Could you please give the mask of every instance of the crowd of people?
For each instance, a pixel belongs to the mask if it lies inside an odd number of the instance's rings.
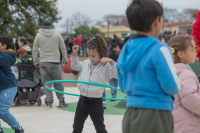
[[[60,33],[52,29],[52,22],[46,19],[43,23],[43,28],[35,38],[33,45],[33,50],[27,45],[27,41],[22,38],[18,40],[17,54],[15,53],[12,41],[9,37],[0,36],[0,118],[14,129],[16,133],[24,133],[24,130],[16,119],[9,111],[10,106],[17,92],[16,77],[11,71],[11,67],[16,63],[17,57],[27,53],[33,56],[34,67],[40,68],[40,75],[44,86],[46,82],[53,80],[62,80],[62,64],[68,64],[67,53],[71,54],[71,66],[73,70],[81,71],[79,78],[80,81],[93,82],[101,84],[109,84],[114,87],[119,87],[121,91],[127,95],[127,108],[122,123],[122,129],[123,133],[186,133],[200,133],[200,85],[196,75],[191,68],[187,65],[195,62],[196,56],[199,57],[200,50],[198,49],[200,40],[200,12],[197,13],[197,20],[194,25],[193,31],[189,30],[187,34],[175,36],[170,32],[166,32],[163,36],[159,36],[163,23],[163,9],[159,2],[152,0],[147,1],[137,0],[133,0],[131,4],[127,7],[126,14],[131,30],[137,30],[137,35],[133,37],[129,35],[123,40],[114,35],[112,39],[103,37],[97,34],[92,38],[87,37],[83,38],[81,34],[74,38],[69,37],[64,41]],[[76,110],[73,125],[73,133],[82,133],[86,118],[90,115],[97,133],[108,133],[104,121],[104,109],[106,106],[102,98],[105,96],[105,88],[96,86],[79,83],[77,86],[80,91],[80,96]],[[52,108],[53,101],[53,96],[52,91],[44,87],[44,91],[46,96],[45,103],[47,108]],[[56,93],[59,103],[59,107],[66,107],[69,105],[65,101],[64,94]],[[55,90],[64,91],[64,87],[62,83],[54,83]],[[79,61],[79,56],[88,56],[87,60]],[[111,92],[113,100],[117,96],[117,92],[113,90]],[[40,49],[40,60],[38,57],[38,49]],[[0,133],[4,133],[2,129],[0,124]],[[194,37],[190,36],[191,32]]]

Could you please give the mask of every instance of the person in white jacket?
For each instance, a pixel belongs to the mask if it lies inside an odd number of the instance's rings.
[[[78,57],[79,46],[77,45],[73,46],[73,53],[71,57],[71,66],[73,70],[82,71],[82,72],[78,79],[80,81],[93,82],[108,85],[109,81],[109,79],[116,78],[117,80],[116,64],[112,59],[108,58],[107,57],[107,45],[104,39],[101,35],[96,35],[96,36],[89,41],[88,40],[87,47],[88,59],[83,61],[84,62],[79,62]],[[88,116],[89,114],[98,133],[107,133],[106,129],[105,129],[103,113],[104,111],[102,103],[102,96],[105,88],[103,87],[96,86],[84,84],[78,84],[78,88],[80,91],[80,96],[81,94],[76,110],[75,117],[73,127],[73,133],[80,133],[82,132],[84,123]]]

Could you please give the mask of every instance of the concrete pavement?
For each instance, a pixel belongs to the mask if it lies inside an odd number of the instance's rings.
[[[39,107],[35,105],[22,104],[16,107],[11,107],[10,111],[16,118],[20,123],[23,128],[24,128],[26,133],[72,133],[73,128],[72,127],[75,113],[73,112],[64,111],[57,108],[59,102],[54,92],[54,101],[53,108],[49,110],[48,111],[45,107],[44,100],[45,96],[42,97],[42,105],[43,106]],[[105,122],[106,128],[109,133],[122,133],[121,127],[123,116],[124,115],[104,115]],[[83,133],[96,133],[95,129],[91,120],[89,116],[84,125]],[[67,103],[76,102],[78,101],[78,97],[71,96],[67,95],[65,95],[65,99]],[[75,87],[67,87],[66,89],[65,87],[65,92],[74,93],[79,94],[79,90]],[[2,121],[2,126],[5,127],[10,128],[8,125],[3,122]]]

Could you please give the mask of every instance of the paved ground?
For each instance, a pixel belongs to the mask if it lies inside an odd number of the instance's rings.
[[[53,108],[49,110],[48,110],[44,107],[44,95],[42,98],[43,103],[41,107],[36,106],[38,105],[33,105],[23,104],[19,106],[10,108],[10,111],[17,119],[21,124],[27,133],[72,133],[72,126],[74,118],[75,113],[71,112],[63,111],[59,109],[57,109],[58,104],[58,100],[55,96],[55,93],[54,95],[55,99],[54,100]],[[104,115],[106,128],[107,129],[109,133],[120,133],[122,132],[121,128],[122,118],[123,120],[123,115]],[[84,128],[83,133],[94,133],[96,132],[94,128],[93,124],[90,118],[88,117],[84,126]],[[66,101],[70,103],[72,102],[76,102],[78,101],[78,97],[76,97],[65,95]],[[78,89],[75,87],[69,87],[65,88],[66,93],[67,92],[74,93],[79,93]],[[8,125],[3,122],[2,121],[2,126],[5,127],[10,128]]]

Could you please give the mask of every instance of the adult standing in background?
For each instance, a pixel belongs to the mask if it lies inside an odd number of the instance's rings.
[[[69,34],[65,40],[65,44],[67,52],[70,50],[69,44],[71,40],[71,39]]]
[[[22,49],[26,50],[28,52],[26,53],[32,55],[32,52],[30,46],[28,44],[26,39],[24,38],[20,38],[18,42],[19,47]]]
[[[33,60],[36,68],[40,68],[40,72],[42,81],[44,86],[45,86],[45,83],[54,80],[62,80],[62,66],[60,60],[60,50],[62,54],[62,60],[65,65],[68,62],[67,57],[66,49],[63,38],[62,38],[61,34],[53,29],[52,30],[52,25],[51,21],[47,20],[46,19],[43,23],[43,28],[40,33],[39,32],[35,38],[33,46]],[[52,108],[53,100],[53,92],[45,87],[44,90],[46,95],[45,101],[47,108]],[[66,107],[69,105],[65,103],[64,99],[64,95],[59,93],[56,93],[57,96],[59,100],[59,107]],[[55,90],[64,91],[64,87],[63,83],[54,83]],[[40,63],[37,56],[38,54],[38,48],[40,48]],[[51,87],[51,85],[48,86]]]
[[[80,35],[78,35],[76,39],[75,38],[76,44],[80,47],[79,51],[80,49],[79,53],[79,57],[81,52],[82,54],[83,52],[83,46],[82,48],[83,41],[81,33]]]

